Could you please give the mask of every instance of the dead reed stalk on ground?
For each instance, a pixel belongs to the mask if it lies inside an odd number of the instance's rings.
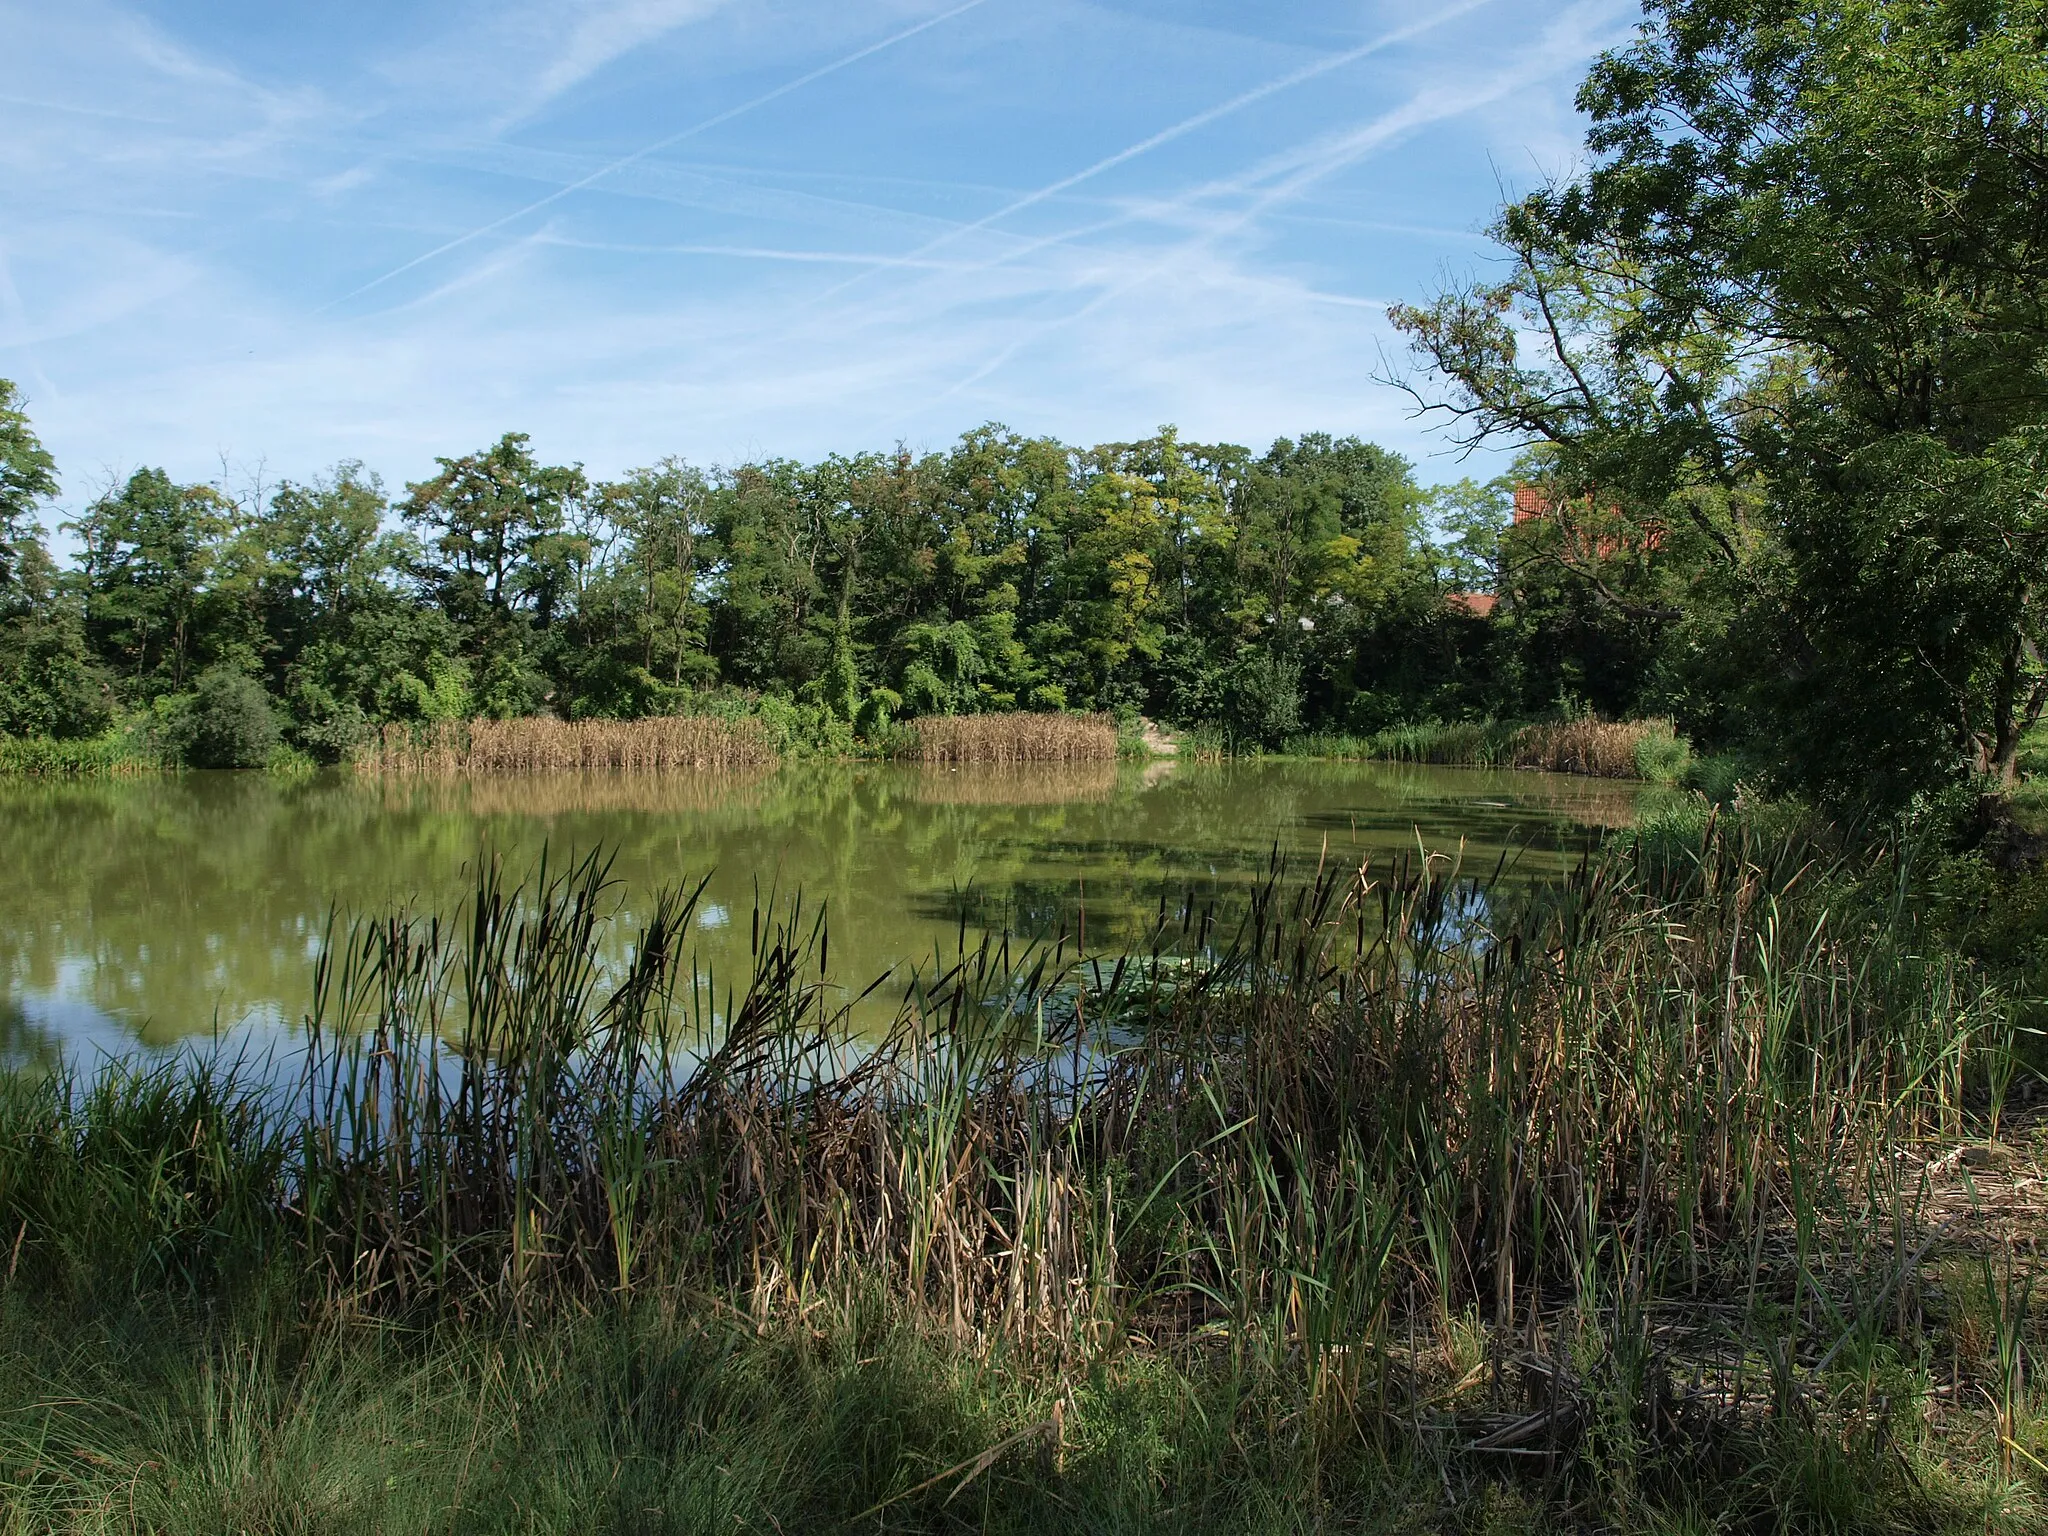
[[[1115,761],[1118,732],[1111,716],[1050,713],[1014,713],[923,717],[910,722],[916,743],[914,757],[927,764],[982,764],[1071,763]]]
[[[733,771],[771,766],[777,757],[761,723],[750,719],[730,720],[707,716],[666,716],[632,720],[564,721],[548,718],[387,725],[355,765],[362,772],[391,776],[435,778],[530,774],[696,770]]]

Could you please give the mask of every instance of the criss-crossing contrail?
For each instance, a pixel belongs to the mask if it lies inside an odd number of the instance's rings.
[[[605,165],[531,203],[465,233],[403,263],[321,307],[319,313],[345,303],[447,253],[494,232],[665,149],[724,124],[983,5],[988,0],[967,0],[960,4],[822,66],[751,99],[669,135]]]
[[[1493,0],[1464,0],[1344,52],[1323,57],[1285,75],[1274,78],[1178,122],[1057,181],[1037,189],[980,218],[949,229],[906,255],[877,264],[866,276],[915,261],[960,238],[1000,222],[1151,151],[1265,99],[1410,40],[1489,3]]]
[[[1594,0],[1579,0],[1551,27],[1535,59],[1525,59],[1467,90],[1426,90],[1346,133],[1325,136],[1296,150],[1272,157],[1247,175],[1207,184],[1174,201],[1185,204],[1224,191],[1252,191],[1262,183],[1270,182],[1245,209],[1152,262],[1135,268],[1075,311],[1041,322],[935,398],[948,400],[994,373],[1025,347],[1092,314],[1130,290],[1155,279],[1191,251],[1210,247],[1226,236],[1250,225],[1269,209],[1296,196],[1313,183],[1417,127],[1461,115],[1502,98],[1580,54],[1571,26],[1598,8]]]
[[[994,225],[1138,157],[1270,97],[1413,39],[1494,1],[1463,0],[1348,50],[1318,59],[1177,122],[1078,171],[1028,193],[978,219],[955,226],[903,255],[885,258],[802,301],[797,310],[809,312],[882,273],[913,267],[928,267],[931,253],[959,238]],[[1144,215],[1123,212],[1100,224],[1041,237],[978,264],[967,270],[1003,265],[1046,248],[1127,224]]]

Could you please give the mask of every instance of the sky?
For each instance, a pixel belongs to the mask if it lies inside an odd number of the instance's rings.
[[[609,476],[674,453],[706,466],[895,446],[938,448],[988,420],[1081,444],[1137,438],[1171,422],[1189,438],[1257,445],[1310,431],[1360,435],[1407,453],[1430,483],[1469,473],[1385,377],[1410,365],[1384,308],[1497,269],[1483,232],[1502,196],[1575,168],[1582,131],[1571,98],[1593,56],[1629,40],[1638,11],[1621,0],[580,0],[0,0],[0,374],[19,383],[73,505],[145,463],[187,479],[305,478],[358,459],[395,486],[509,431],[529,432],[540,455]]]

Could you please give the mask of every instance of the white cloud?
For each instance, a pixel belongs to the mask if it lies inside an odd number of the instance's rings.
[[[210,56],[193,29],[168,39],[100,0],[34,9],[0,0],[0,25],[42,11],[24,93],[78,110],[0,115],[0,182],[11,199],[0,283],[0,374],[34,385],[36,419],[77,489],[99,462],[163,463],[181,477],[215,474],[221,449],[295,476],[359,455],[395,484],[508,429],[533,431],[540,451],[609,474],[673,451],[705,461],[865,447],[897,438],[935,447],[987,416],[1086,442],[1132,436],[1172,419],[1194,436],[1251,441],[1318,428],[1362,432],[1419,457],[1430,447],[1398,398],[1370,382],[1388,332],[1378,298],[1412,295],[1444,255],[1444,230],[1483,224],[1492,200],[1486,162],[1525,158],[1525,121],[1546,153],[1563,141],[1571,66],[1606,39],[1627,0],[1516,0],[1358,68],[1259,96],[1256,82],[1288,79],[1293,47],[1251,62],[1219,51],[1197,76],[1201,37],[1181,38],[1180,65],[1133,82],[1142,106],[1095,116],[1021,89],[985,104],[961,80],[1006,84],[1027,51],[1056,83],[1075,44],[1068,10],[995,3],[917,46],[873,53],[889,22],[951,15],[947,0],[786,0],[757,16],[718,0],[530,5],[488,23],[432,10],[433,37],[394,72],[357,58],[269,86]],[[681,148],[616,156],[689,125],[670,95],[613,118],[611,94],[576,101],[577,134],[534,121],[507,142],[482,130],[507,103],[559,99],[633,51],[701,23],[673,57],[744,114],[716,138],[719,165],[689,163]],[[1479,166],[1468,203],[1400,189],[1410,154]],[[464,247],[366,304],[322,307],[371,278]],[[1225,131],[1160,135],[1159,124],[1206,123],[1255,88]],[[750,90],[805,89],[799,110],[752,111]],[[834,288],[849,263],[887,268],[853,293]],[[803,84],[821,56],[842,72],[824,89]],[[1072,166],[1110,170],[1076,197]]]

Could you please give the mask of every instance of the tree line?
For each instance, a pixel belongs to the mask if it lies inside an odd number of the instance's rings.
[[[703,470],[672,458],[608,482],[539,459],[521,434],[454,458],[394,499],[362,465],[240,493],[143,469],[88,502],[63,525],[76,555],[60,569],[31,509],[57,487],[12,387],[5,403],[14,506],[6,532],[0,724],[13,735],[90,736],[136,713],[163,715],[223,675],[258,685],[293,747],[331,761],[382,722],[484,716],[628,717],[690,709],[719,692],[784,697],[866,732],[909,714],[1088,708],[1223,725],[1236,739],[1270,746],[1303,729],[1366,731],[1405,718],[1551,709],[1560,699],[1623,712],[1640,703],[1629,666],[1609,654],[1627,638],[1595,612],[1530,599],[1513,610],[1539,643],[1510,640],[1445,594],[1490,587],[1507,505],[1503,487],[1425,494],[1400,456],[1356,439],[1309,435],[1264,451],[1183,441],[1175,432],[1085,450],[987,425],[940,453],[881,452]]]

